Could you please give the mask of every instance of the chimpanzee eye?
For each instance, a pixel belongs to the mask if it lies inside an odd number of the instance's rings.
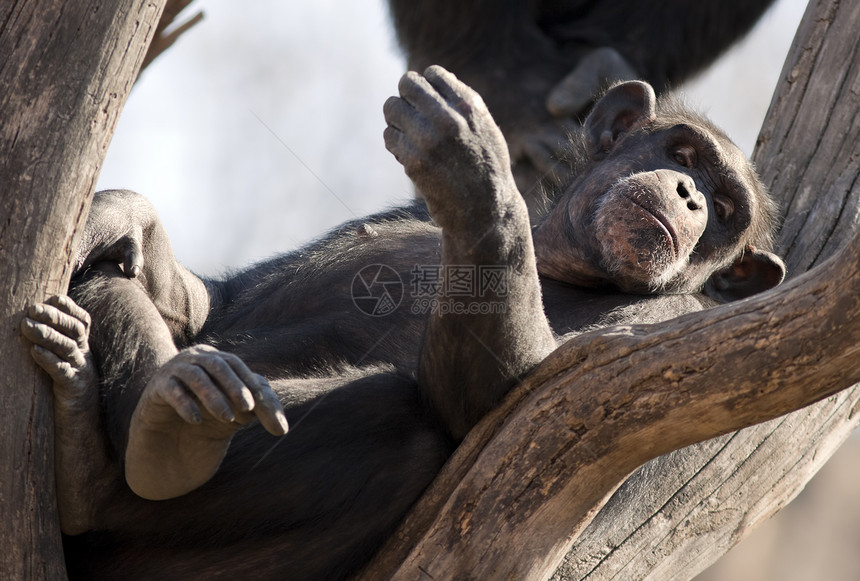
[[[715,215],[722,221],[728,220],[732,215],[734,211],[734,204],[731,199],[725,196],[715,196],[713,200]]]
[[[695,167],[696,163],[696,151],[693,147],[685,145],[675,148],[672,152],[673,159],[681,166],[691,169]]]

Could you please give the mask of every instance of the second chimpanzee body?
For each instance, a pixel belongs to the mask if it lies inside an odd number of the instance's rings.
[[[94,389],[84,313],[65,298],[31,309],[23,333],[37,345],[33,356],[55,378],[59,498],[71,577],[92,579],[280,578],[327,579],[343,577],[366,561],[393,529],[471,427],[567,334],[613,323],[654,322],[772,287],[785,273],[780,260],[765,251],[773,231],[770,202],[743,156],[719,131],[700,118],[668,105],[658,110],[651,88],[639,82],[616,86],[598,103],[585,125],[576,179],[533,232],[525,205],[514,184],[504,140],[478,96],[442,69],[430,68],[423,77],[410,72],[400,83],[400,96],[386,102],[386,143],[424,195],[426,202],[350,223],[310,246],[219,281],[202,281],[177,265],[164,232],[149,206],[128,191],[101,194],[88,224],[86,271],[72,294],[93,317],[90,339],[102,382],[101,409],[82,404]],[[453,283],[450,267],[503,269],[505,283],[438,299],[436,312],[414,310],[410,286],[417,272],[440,265],[441,285]],[[373,317],[358,307],[356,291],[396,290],[398,276],[406,296],[400,306]],[[284,431],[280,404],[291,427],[286,437],[271,437]]]
[[[483,95],[489,109],[500,126],[510,147],[518,186],[532,208],[541,205],[545,187],[554,190],[558,179],[565,180],[568,174],[558,160],[564,156],[567,136],[601,90],[612,81],[642,79],[652,84],[659,91],[678,86],[712,63],[721,53],[749,31],[774,0],[728,0],[696,3],[674,0],[655,2],[634,2],[615,0],[389,0],[393,23],[411,70],[421,70],[432,64],[442,65]]]

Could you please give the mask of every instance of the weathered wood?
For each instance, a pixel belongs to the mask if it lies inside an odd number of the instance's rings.
[[[811,303],[823,299],[815,288],[826,276],[823,270],[762,299],[683,319],[685,340],[639,351],[656,330],[640,330],[629,337],[599,338],[581,352],[572,352],[551,374],[545,367],[529,382],[539,395],[547,392],[541,380],[570,363],[570,376],[580,378],[565,404],[549,408],[556,434],[570,433],[566,445],[539,440],[540,406],[528,417],[522,400],[509,403],[518,410],[496,434],[505,411],[494,414],[471,435],[396,536],[365,573],[365,578],[381,578],[397,570],[396,578],[540,578],[552,571],[558,558],[615,481],[623,476],[635,455],[646,456],[686,438],[717,434],[733,423],[752,420],[752,406],[765,415],[793,408],[785,396],[810,396],[808,380],[825,373],[822,345],[838,338],[845,359],[830,362],[841,387],[849,385],[858,366],[852,338],[833,326],[856,317],[856,304],[848,287],[830,286],[834,318],[812,335],[805,334],[823,321]],[[572,579],[688,579],[725,551],[753,524],[790,500],[857,423],[857,392],[850,390],[791,416],[662,457],[642,469],[622,487],[577,544],[556,577]],[[857,228],[858,127],[857,34],[860,24],[859,5],[826,0],[811,5],[799,30],[755,157],[777,196],[789,200],[790,212],[811,205],[802,229],[807,238],[788,247],[793,224],[788,220],[782,239],[795,273],[844,243]],[[612,399],[606,392],[639,393],[649,405],[624,408],[640,422],[639,438],[621,453],[628,432],[605,416],[607,407],[578,399],[594,385],[601,385],[594,397]],[[713,389],[705,376],[717,370],[715,396],[736,390],[758,378],[766,391],[717,418],[714,412],[725,409],[712,400],[702,409],[703,391]],[[667,383],[688,381],[688,373],[671,371],[680,358],[695,375],[698,393],[665,389]],[[617,359],[582,377],[582,368],[606,345],[611,345]],[[856,268],[856,249],[825,270],[838,277]],[[667,371],[641,394],[640,372]],[[805,262],[801,255],[823,232],[830,236]],[[637,334],[637,351],[622,352],[619,346]],[[547,449],[554,452],[544,464],[530,460]],[[567,405],[582,406],[573,417],[567,416]],[[784,308],[787,318],[776,326],[777,311]],[[581,446],[590,441],[591,465]],[[705,364],[701,353],[720,354]],[[725,378],[747,378],[727,387]],[[592,435],[604,430],[605,441]],[[819,395],[836,389],[831,383]],[[579,517],[566,522],[573,510]]]
[[[31,0],[4,2],[0,10],[0,197],[4,211],[0,223],[0,391],[0,442],[0,576],[4,579],[60,579],[65,577],[54,496],[50,386],[46,376],[38,372],[18,334],[18,326],[25,306],[65,290],[71,273],[70,255],[77,242],[76,232],[86,215],[97,175],[120,110],[135,77],[159,17],[162,1],[130,0],[99,2],[72,0]]]

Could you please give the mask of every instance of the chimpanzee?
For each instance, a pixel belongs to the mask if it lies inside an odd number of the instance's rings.
[[[785,266],[769,251],[774,221],[772,203],[743,154],[718,129],[671,101],[657,101],[650,85],[630,81],[611,88],[594,107],[577,142],[577,176],[534,230],[512,176],[506,143],[479,95],[439,66],[402,77],[399,94],[385,102],[385,142],[426,200],[346,224],[304,248],[216,280],[197,278],[178,264],[154,210],[140,196],[121,190],[96,196],[72,293],[32,307],[21,326],[37,361],[55,380],[59,499],[70,577],[88,579],[335,579],[357,570],[391,532],[471,427],[568,334],[612,323],[658,321],[768,289],[781,281]]]
[[[715,60],[727,47],[747,33],[774,0],[732,0],[716,2],[601,0],[388,0],[399,41],[413,70],[421,70],[434,63],[445,67],[482,95],[509,143],[517,183],[530,205],[540,206],[547,186],[566,177],[565,166],[558,163],[576,120],[607,81],[642,79],[651,83],[659,92],[683,82]]]

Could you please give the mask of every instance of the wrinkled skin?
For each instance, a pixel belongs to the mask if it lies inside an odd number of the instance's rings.
[[[778,258],[757,249],[757,244],[769,245],[768,238],[758,224],[771,221],[772,205],[739,149],[705,120],[691,115],[658,114],[650,88],[641,83],[626,83],[611,90],[596,106],[584,127],[592,159],[598,163],[587,165],[567,191],[577,193],[564,196],[534,232],[539,271],[546,276],[578,286],[611,287],[634,293],[692,293],[705,287],[713,298],[724,301],[740,298],[754,288],[769,288],[781,281],[785,270]],[[734,288],[724,280],[743,269],[753,284],[750,289]]]
[[[86,267],[73,284],[74,304],[66,296],[32,308],[21,326],[39,364],[51,373],[64,412],[57,415],[59,432],[79,436],[57,440],[61,517],[71,578],[87,579],[253,578],[330,579],[346,577],[370,557],[436,474],[458,441],[568,334],[607,324],[657,321],[767,289],[780,281],[785,268],[776,256],[756,248],[770,237],[766,196],[745,161],[722,135],[695,115],[659,111],[651,87],[635,82],[614,87],[595,107],[584,128],[580,171],[553,209],[533,232],[525,203],[515,187],[506,143],[479,95],[442,68],[432,67],[422,75],[409,72],[385,107],[385,142],[427,201],[347,224],[307,247],[218,280],[201,280],[177,264],[158,218],[140,195],[119,191],[98,194],[88,229]],[[430,313],[403,303],[377,317],[360,310],[354,289],[393,292],[392,280],[411,281],[419,265],[441,265],[441,289],[457,289],[456,271],[471,267],[505,273],[501,281],[472,292],[441,294]],[[370,264],[374,276],[356,278]],[[391,270],[381,280],[379,264]]]

